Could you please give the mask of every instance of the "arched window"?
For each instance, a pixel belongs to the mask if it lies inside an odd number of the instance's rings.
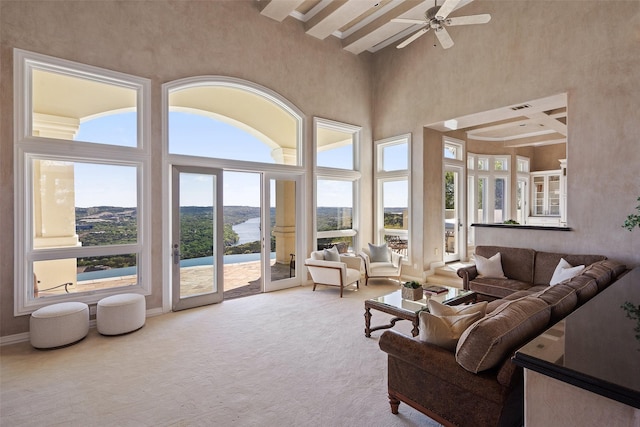
[[[300,114],[276,94],[267,89],[246,81],[226,77],[207,76],[176,81],[168,85],[168,154],[186,155],[219,159],[301,166],[302,162],[300,146],[302,131],[302,119]]]

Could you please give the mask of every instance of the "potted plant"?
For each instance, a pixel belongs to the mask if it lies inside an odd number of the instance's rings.
[[[423,290],[422,286],[419,282],[415,281],[411,281],[409,282],[405,282],[402,287],[402,298],[414,301],[419,300],[423,298]]]
[[[638,212],[638,214],[629,214],[624,222],[623,227],[629,230],[629,231],[633,231],[636,227],[640,228],[640,205],[639,205],[635,208]],[[637,201],[640,202],[640,197],[638,197]]]

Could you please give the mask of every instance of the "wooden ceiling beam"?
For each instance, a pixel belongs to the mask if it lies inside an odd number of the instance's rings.
[[[291,12],[295,11],[298,6],[302,4],[306,0],[271,0],[269,1],[262,1],[258,2],[258,7],[261,8],[260,13],[264,16],[268,17],[281,23]]]
[[[308,21],[305,26],[306,33],[319,39],[324,39],[342,27],[355,19],[377,5],[379,0],[341,0],[331,2],[330,4]]]

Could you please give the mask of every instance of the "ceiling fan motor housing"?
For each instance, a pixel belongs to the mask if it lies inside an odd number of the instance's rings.
[[[436,6],[432,7],[425,12],[425,17],[427,21],[429,21],[434,20],[438,11],[440,10],[441,6]]]

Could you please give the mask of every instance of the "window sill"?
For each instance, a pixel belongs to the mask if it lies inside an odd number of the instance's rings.
[[[527,225],[505,224],[490,224],[478,223],[474,223],[470,225],[473,227],[498,228],[506,228],[513,229],[532,230],[555,231],[572,231],[572,228],[568,227],[558,226],[549,226]]]

